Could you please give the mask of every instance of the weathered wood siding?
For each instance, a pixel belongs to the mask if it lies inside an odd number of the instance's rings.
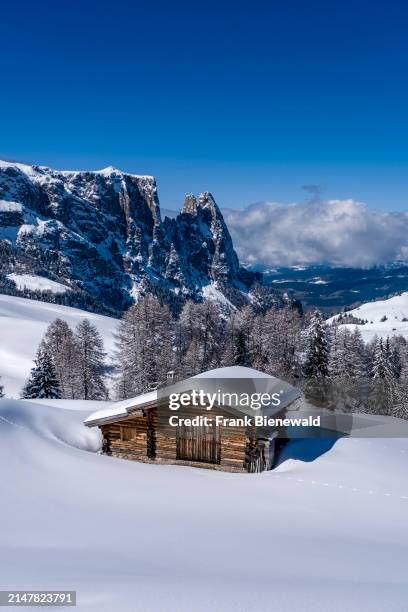
[[[255,429],[242,426],[215,426],[215,419],[217,415],[230,419],[232,415],[220,409],[208,411],[201,407],[181,407],[177,412],[169,411],[168,406],[159,406],[144,411],[144,416],[130,416],[112,423],[101,426],[104,442],[103,451],[113,456],[136,460],[193,465],[205,464],[209,467],[234,471],[260,471],[271,468],[271,459],[269,455],[269,447],[264,441],[260,442],[257,438]],[[169,416],[192,419],[197,416],[207,416],[213,426],[170,426]]]
[[[212,429],[218,429],[216,437],[219,449],[215,463],[228,468],[244,469],[245,457],[246,437],[247,433],[245,427],[233,427],[215,426],[215,417],[219,415],[230,419],[232,415],[220,409],[215,409],[209,412],[202,407],[191,406],[183,407],[176,411],[169,411],[168,406],[158,407],[156,457],[175,460],[178,458],[177,453],[178,446],[177,441],[178,437],[177,432],[178,427],[174,427],[169,424],[169,416],[176,416],[180,419],[189,418],[191,419],[197,416],[206,416],[212,424]]]
[[[179,425],[176,429],[177,459],[191,461],[195,461],[213,464],[220,464],[221,460],[220,428],[209,425],[199,425],[189,426]]]
[[[102,433],[104,440],[104,451],[113,456],[131,459],[138,459],[148,456],[148,422],[146,417],[140,416],[135,417],[131,417],[109,424],[101,426]]]

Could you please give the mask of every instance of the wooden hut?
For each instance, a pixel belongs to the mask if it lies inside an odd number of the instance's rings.
[[[185,465],[239,472],[256,472],[271,469],[274,461],[278,428],[274,426],[253,426],[254,415],[268,419],[284,415],[289,406],[293,407],[301,395],[297,389],[281,380],[249,368],[236,366],[213,370],[200,374],[185,381],[143,394],[131,399],[114,403],[110,408],[93,413],[84,422],[88,427],[98,426],[102,432],[103,440],[102,452],[115,457],[146,462]],[[210,409],[208,404],[195,405],[191,402],[172,410],[168,398],[186,391],[191,394],[192,388],[221,391],[222,397],[235,394],[236,389],[249,391],[257,396],[268,391],[270,396],[281,394],[279,405],[270,404],[254,411],[250,406],[231,401],[216,402]]]

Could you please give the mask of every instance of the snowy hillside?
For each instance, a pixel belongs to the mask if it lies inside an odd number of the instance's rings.
[[[35,291],[49,291],[56,294],[68,292],[70,288],[62,284],[40,276],[27,274],[8,274],[7,278],[15,283],[18,289],[29,289]]]
[[[286,459],[276,470],[256,475],[234,474],[175,466],[155,466],[116,459],[95,453],[100,443],[98,431],[83,427],[82,421],[94,407],[81,411],[22,401],[0,400],[0,478],[2,485],[0,548],[3,588],[77,589],[78,612],[192,612],[259,612],[266,609],[275,612],[405,612],[408,595],[406,564],[408,553],[408,440],[364,440],[342,439],[333,446],[326,440],[293,442],[286,450]]]
[[[117,323],[115,319],[64,306],[0,294],[0,370],[1,382],[4,386],[7,396],[18,397],[22,387],[33,365],[32,361],[38,346],[48,325],[58,317],[66,321],[70,326],[75,327],[84,317],[94,323],[101,334],[108,354],[112,355],[114,348],[114,342],[113,333]]]
[[[346,313],[368,322],[358,326],[366,342],[370,341],[375,335],[384,337],[396,335],[401,335],[408,338],[408,292],[395,296],[386,300],[382,300],[366,303]],[[338,318],[338,316],[328,319],[329,324]],[[355,328],[355,325],[346,324],[347,327]]]

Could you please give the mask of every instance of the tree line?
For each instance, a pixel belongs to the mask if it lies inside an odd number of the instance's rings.
[[[73,331],[66,322],[57,318],[47,329],[38,349],[30,375],[21,393],[22,398],[27,399],[40,398],[91,399],[108,399],[109,394],[105,382],[106,367],[105,362],[106,353],[104,349],[103,341],[96,327],[87,319],[82,320]]]
[[[214,302],[186,303],[177,317],[153,295],[141,299],[127,310],[118,324],[115,336],[116,348],[114,357],[112,394],[115,399],[125,399],[164,385],[169,371],[174,372],[174,380],[181,380],[210,369],[235,365],[251,367],[286,380],[304,389],[307,398],[315,403],[344,410],[385,414],[408,418],[408,342],[400,335],[388,339],[374,338],[368,345],[364,342],[358,325],[352,328],[336,325],[328,326],[318,309],[309,315],[301,315],[298,310],[287,306],[280,308],[273,307],[262,313],[247,305],[228,314]],[[57,319],[48,328],[38,350],[33,370],[22,392],[22,397],[57,397],[75,399],[108,399],[106,354],[102,339],[95,326],[85,318],[73,331],[62,319]]]
[[[328,328],[319,312],[315,311],[304,334],[306,346],[303,374],[305,378],[304,386],[306,395],[312,402],[339,410],[354,412],[360,412],[408,418],[408,342],[402,335],[384,339],[376,336],[368,343],[364,342],[358,326],[352,328],[340,326],[336,323]]]

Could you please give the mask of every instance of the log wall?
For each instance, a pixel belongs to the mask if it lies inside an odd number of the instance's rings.
[[[209,433],[210,428],[203,426],[205,440],[203,445],[204,451],[201,461],[192,460],[200,455],[196,442],[190,460],[188,455],[190,447],[185,427],[178,435],[178,427],[169,425],[169,417],[175,415],[180,418],[193,418],[197,416],[207,416],[215,427],[216,414],[230,419],[232,415],[219,409],[210,412],[201,407],[182,407],[176,412],[170,412],[167,406],[159,406],[144,411],[142,416],[130,416],[112,423],[100,426],[103,436],[103,451],[112,456],[142,461],[153,461],[167,463],[179,463],[185,465],[196,465],[230,471],[258,471],[270,468],[269,462],[259,461],[257,453],[258,444],[255,429],[242,426],[218,426],[214,438],[216,449],[213,454],[208,449],[211,437]],[[217,457],[213,463],[208,462],[210,457]]]
[[[104,442],[103,443],[104,452],[112,456],[130,459],[138,459],[148,456],[148,422],[146,418],[142,416],[129,418],[109,424],[100,426],[102,433]]]

